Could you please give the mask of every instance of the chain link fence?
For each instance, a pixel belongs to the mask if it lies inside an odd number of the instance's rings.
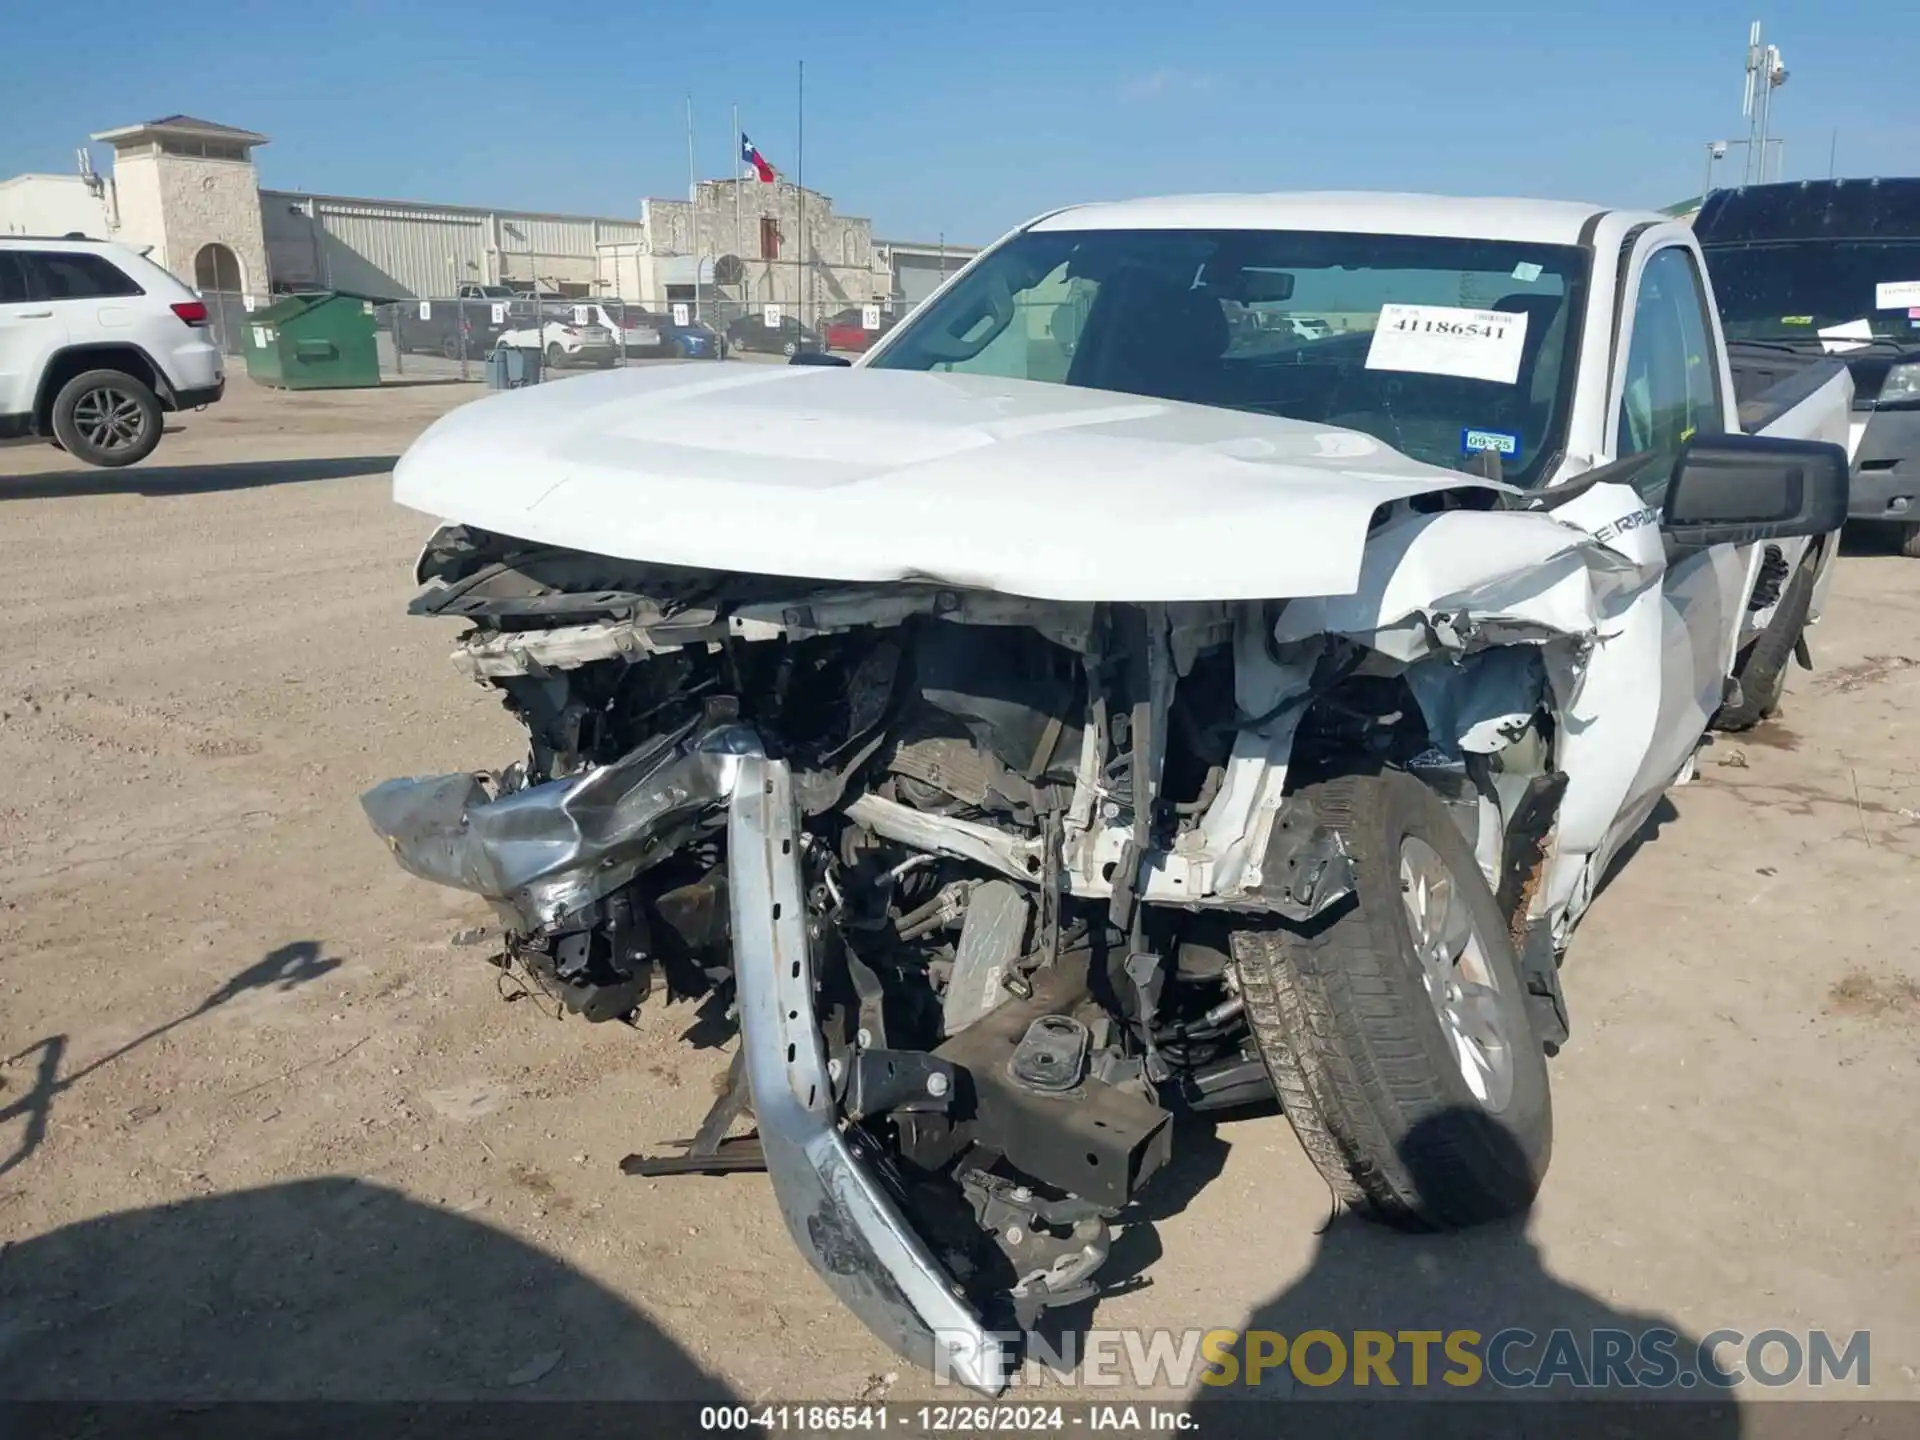
[[[406,383],[487,381],[489,361],[500,351],[494,383],[525,384],[589,371],[666,361],[783,361],[799,351],[859,355],[909,313],[913,305],[899,299],[853,304],[831,297],[807,303],[749,300],[703,288],[700,295],[647,304],[606,296],[553,297],[492,288],[503,293],[370,302],[382,381]],[[238,363],[247,353],[246,335],[260,313],[280,298],[203,290],[211,328],[224,353]],[[513,377],[503,377],[510,357]]]

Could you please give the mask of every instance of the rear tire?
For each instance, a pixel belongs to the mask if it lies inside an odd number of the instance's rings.
[[[1332,779],[1301,791],[1319,821],[1341,833],[1351,859],[1356,893],[1304,927],[1246,929],[1233,934],[1230,947],[1256,1044],[1302,1146],[1339,1199],[1408,1229],[1465,1227],[1525,1211],[1536,1194],[1551,1154],[1552,1116],[1544,1053],[1529,1019],[1526,996],[1507,923],[1463,836],[1433,792],[1403,772]],[[1416,923],[1428,928],[1426,949],[1416,949]],[[1466,1021],[1442,1021],[1443,1004]]]
[[[565,355],[564,349],[557,343],[551,343],[545,349],[545,365],[548,370],[556,370],[560,368]]]
[[[162,410],[152,390],[143,381],[123,371],[101,369],[82,373],[67,382],[56,395],[52,408],[52,428],[61,447],[85,463],[106,468],[120,468],[146,458],[158,445],[162,431]]]
[[[1723,706],[1713,717],[1711,727],[1722,732],[1738,732],[1750,729],[1777,713],[1784,693],[1788,664],[1805,628],[1812,601],[1819,552],[1809,549],[1781,596],[1772,620],[1765,629],[1736,659],[1733,675],[1740,688],[1739,702]]]

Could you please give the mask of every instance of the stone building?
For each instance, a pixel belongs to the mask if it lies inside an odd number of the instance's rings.
[[[258,179],[252,149],[268,143],[268,136],[180,114],[96,133],[91,139],[113,147],[112,175],[93,175],[90,166],[78,176],[23,176],[0,187],[0,233],[83,234],[146,249],[150,258],[196,288],[267,293],[271,275],[262,229]]]
[[[977,247],[875,240],[870,219],[836,213],[832,198],[785,181],[725,180],[700,182],[693,200],[645,199],[634,217],[596,217],[261,189],[252,153],[270,140],[264,135],[182,114],[99,132],[91,138],[113,149],[111,174],[96,174],[84,149],[78,175],[24,175],[0,182],[0,234],[83,234],[147,249],[150,257],[199,290],[263,297],[278,291],[332,288],[393,300],[451,295],[468,285],[505,286],[561,296],[613,295],[651,307],[698,298],[726,307],[780,302],[812,318],[872,301],[913,304]]]
[[[670,287],[676,299],[693,284],[696,260],[702,286],[712,286],[719,296],[749,304],[776,302],[822,313],[892,298],[894,281],[883,247],[875,243],[870,219],[836,214],[831,198],[783,180],[736,179],[699,182],[692,201],[649,199],[642,203],[655,279],[664,296]]]

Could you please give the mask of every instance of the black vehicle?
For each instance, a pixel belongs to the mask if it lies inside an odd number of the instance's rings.
[[[826,347],[822,337],[790,315],[783,315],[778,325],[767,325],[763,312],[755,311],[739,317],[726,327],[725,338],[727,349],[792,356],[797,353],[823,352]]]
[[[1897,526],[1901,553],[1920,559],[1920,178],[1783,182],[1708,194],[1694,225],[1705,252],[1731,355],[1763,373],[1766,352],[1830,353],[1846,362],[1855,384],[1853,425],[1856,437],[1850,518]]]
[[[406,353],[438,355],[448,359],[466,358],[477,361],[483,359],[493,348],[498,337],[510,324],[509,319],[494,320],[495,306],[503,307],[500,313],[505,317],[511,307],[505,300],[469,299],[401,302],[397,308],[397,331],[399,348]],[[429,312],[423,316],[419,305],[426,304]]]

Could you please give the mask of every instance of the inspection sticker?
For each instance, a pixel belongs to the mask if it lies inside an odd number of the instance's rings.
[[[1876,310],[1905,309],[1920,306],[1920,280],[1899,282],[1881,282],[1876,285]]]
[[[1445,306],[1389,303],[1382,306],[1365,363],[1367,369],[1448,375],[1511,385],[1517,379],[1528,318],[1525,314],[1487,311]]]
[[[1512,278],[1527,283],[1532,283],[1538,280],[1543,272],[1543,268],[1539,263],[1523,261],[1517,264],[1512,272]]]
[[[1517,461],[1520,451],[1520,437],[1512,432],[1468,427],[1462,430],[1461,449],[1463,456],[1481,453],[1494,453]]]

